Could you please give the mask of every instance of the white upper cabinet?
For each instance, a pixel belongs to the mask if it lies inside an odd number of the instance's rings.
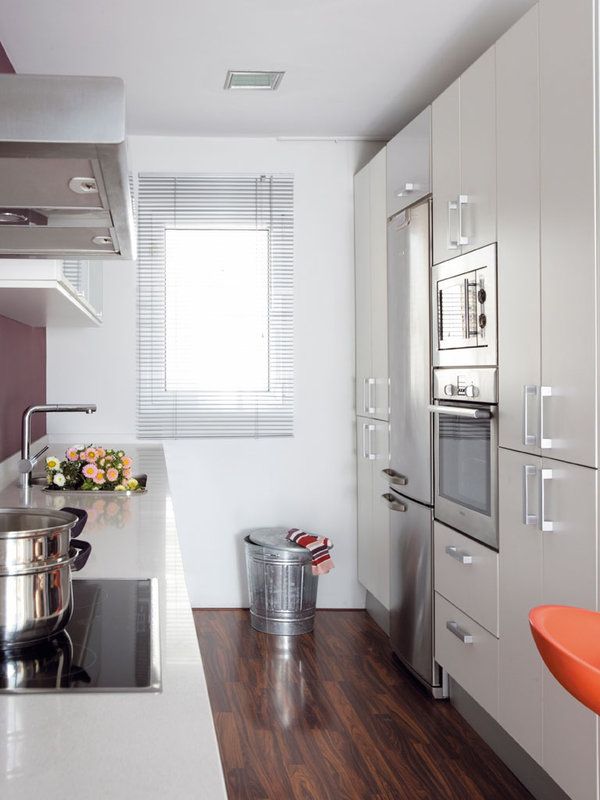
[[[433,200],[432,218],[433,228],[433,263],[439,263],[460,254],[461,250],[458,244],[458,202],[460,191],[460,90],[458,79],[446,89],[432,104],[432,178]]]
[[[434,237],[433,248],[434,263],[438,263],[496,241],[496,119],[495,96],[495,47],[485,53],[432,103],[432,172]]]
[[[543,429],[540,437],[546,439],[544,453],[554,458],[596,467],[598,463],[596,420],[598,367],[596,261],[596,216],[597,146],[595,134],[595,102],[596,80],[595,49],[595,3],[591,0],[542,0],[539,5],[540,21],[541,163],[542,357],[542,382],[549,394],[543,401]]]
[[[387,216],[390,217],[417,201],[431,192],[430,162],[431,158],[431,106],[429,106],[400,131],[387,145]]]
[[[538,8],[536,5],[496,43],[497,116],[497,181],[499,364],[499,441],[503,447],[539,454],[539,387],[541,383],[541,360],[540,186],[539,141],[540,129],[538,47]]]
[[[462,238],[462,254],[496,242],[496,119],[495,96],[495,48],[491,47],[460,77],[460,162],[461,166],[460,231]]]
[[[384,147],[355,177],[354,191],[355,203],[355,276],[356,312],[356,414],[384,420],[389,418],[388,384],[387,312],[386,175],[386,152]]]

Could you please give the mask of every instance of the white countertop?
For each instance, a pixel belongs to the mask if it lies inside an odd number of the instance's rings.
[[[154,798],[184,800],[225,800],[226,793],[204,674],[182,567],[178,539],[172,512],[163,452],[160,446],[125,446],[126,451],[134,458],[134,473],[148,472],[148,494],[122,498],[107,493],[73,494],[44,493],[33,487],[30,505],[57,507],[69,505],[92,509],[95,502],[117,502],[117,512],[110,516],[107,507],[101,517],[90,519],[81,538],[91,542],[93,551],[80,578],[157,578],[159,587],[162,691],[158,693],[77,693],[0,695],[0,797],[4,800],[60,800],[74,796],[81,800]],[[1,506],[23,506],[21,491],[16,484],[0,492]],[[61,456],[66,446],[53,444],[49,452]]]

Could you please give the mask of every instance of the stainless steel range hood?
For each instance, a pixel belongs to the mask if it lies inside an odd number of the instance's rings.
[[[125,143],[125,94],[123,81],[117,78],[1,74],[0,79],[0,257],[135,259],[135,239]]]

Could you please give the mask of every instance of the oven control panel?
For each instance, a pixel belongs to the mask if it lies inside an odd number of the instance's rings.
[[[434,370],[434,378],[433,395],[436,400],[448,400],[494,404],[498,403],[497,374],[497,368],[438,368]]]

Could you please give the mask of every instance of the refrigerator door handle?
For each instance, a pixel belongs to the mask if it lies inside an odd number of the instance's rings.
[[[386,468],[381,470],[382,474],[387,478],[389,483],[393,485],[397,485],[404,486],[408,484],[408,478],[401,474],[390,468]]]
[[[529,403],[528,401],[530,397],[536,397],[538,392],[537,385],[525,385],[523,388],[523,444],[526,446],[535,446],[537,443],[537,437],[535,433],[529,433]]]
[[[390,493],[384,493],[381,497],[386,503],[389,509],[393,511],[403,512],[407,512],[407,506]]]
[[[473,636],[460,626],[457,622],[453,621],[446,621],[446,628],[464,644],[469,645],[473,643]]]
[[[463,550],[460,550],[455,546],[448,545],[445,549],[446,554],[453,558],[463,565],[471,565],[473,562],[473,558],[470,554]]]
[[[530,506],[529,491],[529,478],[535,476],[537,472],[537,468],[533,465],[523,465],[522,479],[523,481],[523,524],[527,526],[537,525],[538,519],[537,514],[530,514],[529,510]]]

